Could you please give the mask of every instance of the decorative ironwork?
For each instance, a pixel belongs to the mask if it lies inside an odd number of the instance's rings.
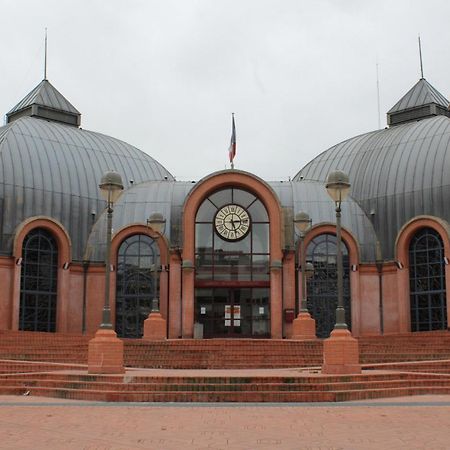
[[[447,318],[444,249],[443,242],[438,232],[430,228],[423,228],[416,233],[410,242],[409,251],[410,279],[410,293],[411,331],[427,331],[443,329],[447,329]]]
[[[316,333],[318,338],[325,338],[329,336],[334,327],[336,319],[337,295],[337,243],[336,236],[331,234],[323,234],[314,238],[309,244],[307,250],[307,259],[313,263],[314,267],[314,276],[307,283],[307,303],[309,312],[316,322]],[[349,329],[351,329],[350,289],[349,276],[350,272],[348,250],[344,242],[342,242],[343,270],[343,296],[345,312],[345,318]]]
[[[153,271],[159,269],[156,264],[159,259],[159,250],[156,241],[147,235],[136,234],[123,241],[119,249],[117,267],[116,296],[116,331],[118,336],[126,338],[141,338],[143,334],[143,323],[151,311],[152,298],[158,294],[158,282],[154,283]]]
[[[46,229],[36,228],[28,233],[23,241],[20,298],[19,323],[19,330],[34,331],[54,332],[56,328],[57,290],[58,250],[56,240]]]

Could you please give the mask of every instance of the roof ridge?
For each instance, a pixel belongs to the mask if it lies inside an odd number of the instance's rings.
[[[449,102],[444,95],[443,95],[424,78],[420,78],[418,82],[388,111],[388,114],[396,113],[402,111],[434,103],[445,108],[449,108]]]

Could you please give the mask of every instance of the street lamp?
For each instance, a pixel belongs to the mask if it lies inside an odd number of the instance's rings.
[[[306,212],[300,212],[295,215],[294,223],[300,235],[300,249],[301,259],[300,263],[301,273],[301,282],[302,290],[300,301],[299,310],[302,314],[308,312],[307,306],[306,291],[306,278],[312,276],[314,269],[313,265],[310,263],[306,263],[306,258],[304,246],[304,239],[306,234],[312,226],[312,220]]]
[[[348,329],[345,318],[345,312],[343,300],[343,266],[341,244],[341,203],[347,196],[350,189],[349,177],[343,171],[335,171],[330,173],[327,180],[326,187],[328,193],[335,203],[336,219],[337,256],[337,282],[338,298],[336,312],[336,321],[334,329]]]
[[[102,196],[107,203],[107,235],[106,242],[105,265],[106,266],[105,293],[102,321],[100,328],[105,329],[112,329],[111,316],[111,311],[109,302],[110,292],[110,257],[111,247],[112,225],[113,206],[119,197],[124,187],[122,181],[120,174],[114,171],[108,171],[103,175],[99,186]]]
[[[165,220],[162,214],[158,213],[153,213],[147,220],[147,226],[151,228],[156,234],[155,241],[159,239],[166,221]],[[154,263],[154,285],[153,294],[152,307],[151,312],[159,313],[159,300],[157,294],[157,266],[158,268],[156,257]]]

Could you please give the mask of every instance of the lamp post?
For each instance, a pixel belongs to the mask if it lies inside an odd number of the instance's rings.
[[[375,262],[378,274],[379,302],[380,327],[380,334],[383,335],[384,333],[384,328],[383,295],[383,284],[382,279],[383,261],[380,241],[378,239],[376,242],[376,260]]]
[[[165,220],[162,214],[158,213],[153,213],[147,220],[147,226],[153,230],[156,234],[155,241],[157,241],[160,236],[166,221]],[[152,307],[151,312],[159,312],[159,300],[157,294],[157,268],[160,262],[155,257],[154,264],[154,285],[153,294]],[[158,258],[161,260],[161,257]]]
[[[300,235],[300,253],[301,283],[302,289],[299,308],[299,311],[304,312],[308,312],[307,308],[306,291],[306,272],[307,268],[306,264],[306,258],[304,246],[304,239],[306,234],[312,226],[312,220],[307,213],[301,212],[297,213],[294,219],[294,223]],[[312,268],[308,267],[310,272]],[[311,262],[309,264],[311,266],[312,266]],[[312,270],[314,270],[313,266]]]
[[[111,322],[111,312],[109,300],[110,292],[110,258],[111,246],[113,206],[123,190],[123,186],[121,177],[117,172],[109,171],[103,175],[99,186],[103,197],[107,203],[107,233],[105,257],[105,291],[104,302],[101,325],[94,338],[89,341],[88,348],[88,373],[95,374],[119,374],[124,373],[123,352],[123,341],[117,337]]]
[[[303,339],[315,339],[315,321],[310,315],[307,307],[306,288],[306,280],[311,277],[314,272],[314,266],[310,262],[306,263],[306,257],[304,245],[304,240],[307,233],[310,229],[312,225],[312,221],[307,213],[303,212],[300,212],[295,215],[294,223],[300,235],[300,257],[301,279],[301,294],[299,300],[299,312],[297,317],[293,322],[293,330],[292,339],[302,340]]]
[[[358,341],[352,337],[346,322],[343,298],[343,266],[341,244],[341,206],[342,202],[347,196],[351,186],[347,175],[341,171],[334,171],[329,174],[326,185],[327,192],[335,203],[336,219],[337,259],[337,285],[338,295],[336,313],[336,322],[330,337],[324,341],[323,350],[323,355],[324,363],[322,367],[322,373],[328,373],[332,374],[341,373],[361,373],[361,368],[359,361],[359,350]]]
[[[167,330],[166,321],[162,316],[160,312],[158,295],[157,290],[157,267],[161,260],[160,256],[158,262],[155,258],[154,265],[154,284],[152,304],[151,311],[148,318],[144,322],[144,329],[143,338],[151,340],[162,340],[166,339]],[[147,225],[155,234],[154,238],[156,243],[160,237],[166,221],[161,213],[153,213],[147,220]]]
[[[107,171],[103,176],[99,185],[102,196],[107,203],[107,233],[105,258],[106,274],[105,283],[105,295],[102,319],[102,322],[99,328],[106,329],[112,329],[111,316],[111,311],[109,302],[110,294],[110,258],[111,246],[112,228],[113,206],[119,197],[123,189],[122,178],[117,172],[111,171]]]
[[[350,188],[349,178],[346,174],[340,171],[336,171],[329,174],[326,185],[326,188],[328,193],[335,203],[336,219],[337,256],[337,284],[338,298],[336,312],[336,318],[335,329],[348,329],[345,318],[345,312],[343,300],[343,267],[341,243],[341,203],[348,195]]]

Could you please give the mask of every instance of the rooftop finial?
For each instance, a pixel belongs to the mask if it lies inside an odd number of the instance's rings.
[[[45,28],[45,45],[44,62],[44,80],[47,80],[47,28]]]
[[[419,33],[418,38],[419,53],[420,61],[421,77],[422,79],[424,78],[423,69],[422,53],[421,44],[420,34]]]

